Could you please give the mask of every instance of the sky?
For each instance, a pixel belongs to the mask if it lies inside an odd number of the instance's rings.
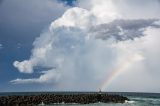
[[[160,16],[159,12],[160,8],[160,0],[44,0],[0,0],[0,92],[12,92],[35,91],[98,91],[100,88],[102,91],[123,92],[153,92],[160,93],[160,85],[158,84],[160,80],[160,64],[159,66],[160,60],[159,56],[160,52],[159,42],[160,38]]]

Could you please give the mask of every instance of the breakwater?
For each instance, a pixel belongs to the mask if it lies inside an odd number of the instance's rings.
[[[109,102],[116,103],[123,103],[127,100],[129,100],[128,98],[123,96],[117,95],[113,95],[105,93],[97,93],[87,94],[83,93],[85,94],[71,94],[67,95],[63,94],[58,95],[56,94],[47,94],[31,95],[19,95],[5,96],[1,96],[0,99],[0,106],[32,106],[42,104],[42,103],[47,104],[64,103],[72,103],[85,104],[101,102],[106,103],[111,103]]]

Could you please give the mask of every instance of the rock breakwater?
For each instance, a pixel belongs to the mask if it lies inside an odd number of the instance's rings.
[[[5,96],[1,96],[0,99],[0,106],[33,106],[38,105],[42,103],[47,104],[64,103],[72,103],[85,104],[101,102],[106,103],[111,103],[109,102],[116,103],[123,103],[127,100],[129,100],[128,98],[123,96],[117,95],[110,95],[106,93],[98,94],[100,93],[85,94],[86,93],[82,94],[66,94],[68,95],[62,94],[48,94],[32,95],[25,95]]]

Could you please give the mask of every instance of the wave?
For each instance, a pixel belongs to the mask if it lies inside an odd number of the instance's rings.
[[[125,100],[125,103],[131,103],[129,104],[135,103],[135,101],[131,101]]]
[[[137,100],[150,101],[160,101],[160,98],[145,98],[135,97],[130,99],[134,100],[137,101]]]

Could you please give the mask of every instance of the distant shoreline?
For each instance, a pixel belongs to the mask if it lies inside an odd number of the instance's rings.
[[[83,93],[88,94],[93,94],[98,92],[93,91],[89,92],[91,91],[84,91],[86,92],[82,91],[23,91],[25,92],[21,91],[23,92],[0,92],[0,97],[3,96],[9,96],[24,95],[32,95],[47,94],[85,94]],[[102,93],[105,93],[115,95],[123,95],[121,96],[134,95],[134,97],[136,93],[138,96],[143,95],[149,95],[147,94],[152,95],[153,95],[153,96],[158,94],[160,97],[160,93],[145,92],[106,92],[106,91]]]

